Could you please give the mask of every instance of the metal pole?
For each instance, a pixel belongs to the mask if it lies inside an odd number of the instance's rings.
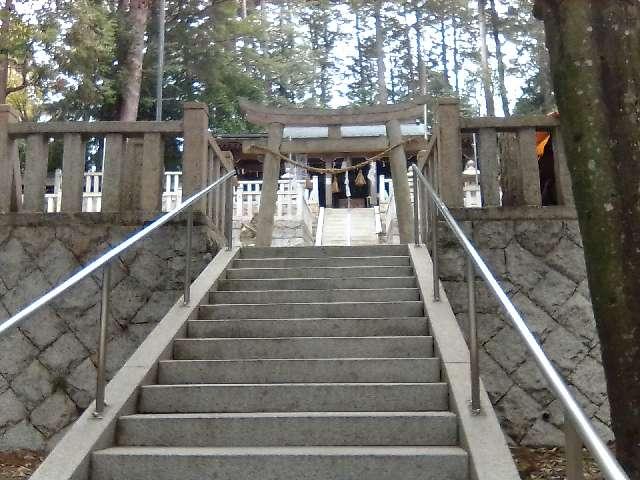
[[[106,344],[109,316],[109,303],[110,295],[111,273],[110,264],[105,264],[103,268],[103,276],[101,302],[100,329],[99,331],[98,354],[96,389],[96,407],[93,415],[97,418],[101,418],[105,408],[105,393],[106,377],[105,373],[106,367]]]
[[[227,244],[226,247],[227,250],[231,250],[233,241],[233,181],[227,181],[226,184],[225,217],[225,231]]]
[[[414,170],[412,170],[413,176],[413,209],[414,231],[414,244],[419,247],[420,241],[420,227],[419,204],[420,190],[417,175]]]
[[[191,270],[192,244],[193,216],[193,209],[191,206],[187,212],[187,224],[186,241],[185,264],[184,292],[183,303],[186,307],[190,302]]]
[[[156,121],[162,121],[163,86],[164,68],[165,35],[165,0],[159,0],[158,5],[158,52],[157,69],[156,73],[157,77],[156,82]]]
[[[565,450],[567,459],[566,478],[568,480],[583,480],[584,478],[582,447],[582,442],[570,418],[569,414],[565,412],[564,428],[565,440]]]
[[[480,399],[480,381],[479,364],[476,313],[475,288],[475,270],[472,259],[467,254],[466,258],[467,272],[468,300],[469,336],[470,363],[471,377],[471,409],[473,414],[479,414],[481,410]]]

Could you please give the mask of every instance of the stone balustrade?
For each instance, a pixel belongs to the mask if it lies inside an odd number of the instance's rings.
[[[435,110],[436,118],[433,137],[425,150],[419,153],[418,162],[426,175],[430,162],[437,167],[437,185],[443,199],[450,208],[464,207],[463,178],[463,169],[467,159],[474,158],[477,166],[483,207],[511,206],[515,207],[528,206],[538,207],[544,205],[541,190],[541,180],[548,179],[552,190],[549,194],[555,205],[573,206],[573,196],[560,129],[560,119],[549,116],[539,115],[513,116],[509,118],[487,117],[462,118],[458,99],[445,98],[439,100]],[[549,133],[553,156],[551,171],[540,172],[541,167],[548,168],[537,155],[537,136],[541,133]]]
[[[167,184],[175,185],[175,178],[166,177],[164,169],[164,145],[166,138],[183,138],[182,178],[182,195],[186,197],[204,187],[234,167],[230,152],[222,152],[208,132],[208,115],[206,105],[198,103],[184,103],[184,120],[175,121],[103,122],[49,122],[41,123],[19,122],[15,112],[9,105],[0,105],[0,209],[0,213],[21,212],[34,213],[52,211],[67,213],[98,210],[105,213],[153,212],[162,211]],[[57,180],[60,193],[55,198],[45,194],[50,138],[63,140],[62,174]],[[104,139],[104,157],[102,174],[89,175],[85,173],[86,141],[96,137]],[[198,206],[198,210],[222,227],[224,213],[224,196],[221,188]],[[21,167],[18,155],[18,144],[21,140],[25,142],[25,162]]]

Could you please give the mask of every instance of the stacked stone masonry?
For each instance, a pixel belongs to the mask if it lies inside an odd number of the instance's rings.
[[[50,450],[68,427],[94,399],[96,370],[96,353],[102,277],[99,273],[85,280],[0,339],[0,451],[17,449]],[[15,313],[31,301],[68,277],[89,261],[128,236],[141,226],[85,222],[70,223],[41,220],[32,225],[12,226],[0,225],[0,322]],[[183,288],[185,254],[185,225],[176,223],[165,226],[121,257],[112,267],[112,317],[109,325],[107,374],[110,379],[180,296]],[[196,276],[211,259],[216,250],[206,227],[198,226],[194,229],[193,248],[193,271]]]
[[[479,249],[481,254],[526,321],[557,369],[568,383],[579,403],[590,417],[601,436],[608,441],[612,439],[609,408],[599,343],[590,299],[579,227],[576,220],[483,220],[462,222],[463,228]],[[546,387],[545,382],[517,334],[479,278],[476,291],[482,377],[506,433],[514,444],[533,446],[563,444],[563,414],[561,406]],[[450,302],[465,334],[468,322],[464,256],[448,229],[441,225],[440,242],[441,277]]]

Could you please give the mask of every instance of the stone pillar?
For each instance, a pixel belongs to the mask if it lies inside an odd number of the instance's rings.
[[[541,206],[541,199],[540,178],[537,154],[536,151],[536,132],[535,128],[524,128],[517,131],[519,149],[518,165],[521,182],[523,206]]]
[[[464,207],[464,201],[462,171],[462,159],[459,100],[452,98],[440,98],[438,102],[436,114],[437,118],[439,139],[439,159],[437,168],[438,188],[441,198],[449,208]]]
[[[140,180],[140,187],[139,208],[143,211],[161,211],[162,207],[163,180],[164,174],[164,143],[161,134],[157,133],[148,133],[144,135],[142,158],[142,174]]]
[[[325,208],[333,208],[333,199],[332,184],[333,176],[328,173],[325,176]],[[332,168],[333,164],[333,160],[324,158],[326,168]]]
[[[80,134],[72,133],[64,134],[63,159],[62,196],[61,211],[67,213],[77,213],[82,212],[85,160],[85,153],[86,145]]]
[[[271,246],[275,213],[276,209],[278,181],[280,174],[280,158],[268,152],[265,156],[263,166],[263,181],[257,225],[256,246]],[[274,151],[279,152],[282,140],[284,125],[279,123],[274,123],[269,125],[267,147]]]
[[[184,116],[183,120],[184,132],[183,173],[182,172],[183,184],[183,193],[183,200],[205,187],[207,178],[208,148],[209,137],[208,124],[209,118],[206,104],[198,102],[188,102],[184,104]],[[206,209],[206,201],[196,204],[196,209],[204,213]]]
[[[500,206],[499,170],[498,157],[497,134],[495,129],[487,128],[482,128],[479,132],[479,145],[478,154],[479,160],[477,168],[480,170],[480,181],[482,196],[482,206],[488,207],[493,206]]]
[[[521,183],[521,179],[519,174],[518,157],[518,140],[516,134],[512,132],[504,132],[500,134],[498,143],[499,147],[501,176],[500,176],[502,192],[502,206],[518,206],[523,205]]]
[[[6,213],[17,210],[20,204],[20,197],[17,193],[21,186],[16,184],[16,177],[15,166],[18,159],[17,146],[15,141],[8,136],[8,125],[18,121],[18,114],[10,105],[0,105],[0,213]]]
[[[24,191],[23,210],[30,212],[38,212],[42,213],[45,209],[44,195],[47,174],[48,154],[48,139],[44,135],[36,134],[27,136],[27,143],[25,169],[24,177],[23,181],[24,185]]]
[[[121,198],[120,203],[120,211],[135,211],[139,209],[141,188],[141,177],[148,172],[143,172],[143,150],[144,146],[143,139],[137,137],[135,138],[130,138],[126,141],[126,145],[124,157],[124,162],[122,166],[122,173],[120,194]]]
[[[120,212],[121,206],[121,194],[124,159],[125,152],[123,135],[119,134],[107,134],[105,137],[105,154],[103,168],[102,207],[102,212]],[[63,188],[63,198],[65,193]]]
[[[570,174],[568,169],[567,160],[560,128],[555,128],[552,134],[552,145],[554,157],[554,168],[555,180],[556,196],[558,204],[573,207],[575,205]]]
[[[393,185],[400,242],[404,244],[409,243],[413,241],[413,233],[411,213],[410,191],[407,174],[407,162],[404,148],[402,145],[393,149],[390,153],[390,165]],[[386,125],[387,135],[391,146],[402,143],[402,137],[399,120],[389,120]]]
[[[377,162],[375,161],[369,164],[369,171],[366,178],[367,178],[369,186],[369,195],[371,198],[371,205],[375,206],[379,204],[378,197],[378,183]],[[372,173],[371,169],[374,169],[373,176]]]

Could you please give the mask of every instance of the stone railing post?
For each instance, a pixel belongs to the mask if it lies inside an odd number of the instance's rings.
[[[575,205],[570,174],[568,169],[567,160],[560,128],[553,129],[552,136],[552,145],[554,157],[554,165],[555,183],[557,203],[561,205],[574,207]]]
[[[487,207],[496,207],[500,206],[500,167],[498,161],[498,154],[497,133],[495,129],[491,128],[483,128],[478,131],[478,136],[480,144],[478,154],[479,161],[478,167],[480,170],[480,181],[482,196],[482,206]]]
[[[41,213],[46,211],[44,199],[45,187],[47,174],[48,152],[48,137],[38,134],[34,134],[27,137],[25,166],[23,182],[24,186],[23,207],[23,211]]]
[[[518,153],[518,165],[520,181],[522,204],[526,206],[541,206],[541,198],[540,181],[538,160],[536,152],[536,128],[523,128],[518,130],[517,135],[519,148]]]
[[[207,180],[208,152],[209,133],[208,128],[209,117],[207,105],[199,102],[188,102],[184,104],[184,116],[183,120],[184,132],[183,175],[183,200],[205,187]],[[206,214],[206,201],[196,204],[196,209]]]
[[[14,123],[18,121],[18,113],[9,105],[0,105],[0,213],[6,213],[19,210],[21,206],[21,183],[17,145],[15,141],[9,137],[8,130],[9,123]],[[43,203],[44,201],[44,192],[43,194]]]
[[[454,98],[439,98],[436,113],[436,120],[438,124],[439,146],[439,160],[437,166],[438,189],[442,199],[449,208],[464,207],[462,171],[461,133],[459,100]]]

